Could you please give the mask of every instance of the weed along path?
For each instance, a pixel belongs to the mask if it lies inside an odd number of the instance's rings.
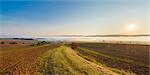
[[[77,54],[75,50],[74,50],[69,47],[65,46],[61,46],[52,50],[50,50],[44,54],[43,55],[40,60],[41,71],[42,74],[63,75],[119,75],[113,72],[108,69],[98,65],[83,58]]]

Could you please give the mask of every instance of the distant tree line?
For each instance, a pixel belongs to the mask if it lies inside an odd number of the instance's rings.
[[[39,41],[35,44],[30,45],[33,46],[38,46],[46,44],[50,44],[52,42],[44,41]]]
[[[17,42],[9,42],[9,44],[17,44]],[[0,44],[5,44],[5,42],[0,42]]]
[[[35,40],[32,38],[14,38],[12,39],[21,40]]]

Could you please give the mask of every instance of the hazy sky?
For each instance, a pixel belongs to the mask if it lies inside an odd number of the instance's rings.
[[[97,1],[1,1],[0,4],[1,9],[1,13],[0,18],[1,16],[1,22],[0,26],[1,28],[1,32],[0,34],[5,35],[10,35],[8,34],[15,35],[52,35],[57,34],[55,35],[63,34],[67,35],[68,34],[98,34],[146,34],[150,34],[150,31],[148,31],[148,17],[150,17],[148,13],[148,8],[149,8],[148,4],[148,0],[101,0]]]

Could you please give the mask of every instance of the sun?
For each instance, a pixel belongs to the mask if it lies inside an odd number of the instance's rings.
[[[138,24],[132,23],[128,24],[126,24],[125,27],[125,34],[130,35],[136,34],[140,31],[138,31],[139,29],[138,28]]]
[[[135,31],[136,30],[136,26],[138,25],[134,24],[130,24],[128,25],[127,26],[127,30],[130,31]]]

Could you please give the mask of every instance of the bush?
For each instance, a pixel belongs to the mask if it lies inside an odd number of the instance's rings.
[[[29,46],[36,46],[33,44],[31,45]]]
[[[5,44],[5,42],[1,42],[0,44]]]
[[[9,42],[9,44],[17,44],[17,42]]]
[[[40,41],[35,45],[40,46],[38,45],[50,44],[50,42],[44,41]]]
[[[74,51],[75,50],[78,48],[78,45],[75,43],[71,43],[71,47]]]

